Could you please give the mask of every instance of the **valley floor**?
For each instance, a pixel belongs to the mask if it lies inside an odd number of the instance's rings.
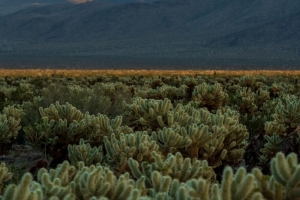
[[[170,75],[188,76],[199,75],[219,75],[217,76],[224,75],[230,76],[251,75],[260,75],[275,76],[279,75],[288,76],[300,76],[300,70],[142,70],[138,69],[136,70],[132,69],[126,70],[84,70],[64,69],[66,70],[60,69],[26,69],[0,69],[0,77],[13,76],[30,76],[34,77],[41,76],[56,76],[54,75],[77,77],[99,75],[109,75],[120,76],[137,75],[150,76],[157,75],[155,76]]]

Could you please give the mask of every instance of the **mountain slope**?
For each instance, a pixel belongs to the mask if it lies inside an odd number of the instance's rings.
[[[43,54],[76,56],[85,56],[89,55],[134,57],[154,59],[158,58],[203,59],[223,59],[294,60],[299,59],[300,39],[300,4],[292,0],[162,0],[149,3],[107,3],[103,1],[96,1],[83,4],[56,4],[39,7],[33,7],[8,15],[0,17],[0,53],[4,54],[16,52],[23,52],[27,54]]]

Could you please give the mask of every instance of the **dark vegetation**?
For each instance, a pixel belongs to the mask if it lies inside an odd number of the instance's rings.
[[[216,75],[172,76],[114,76],[64,77],[59,75],[39,77],[5,77],[0,79],[0,110],[3,110],[0,120],[0,137],[2,161],[26,147],[34,151],[40,156],[36,164],[28,165],[11,161],[6,163],[10,170],[19,168],[19,174],[15,174],[9,183],[17,183],[25,172],[29,171],[37,181],[39,168],[55,168],[67,160],[78,167],[81,160],[87,166],[97,163],[110,168],[118,177],[125,173],[136,179],[142,178],[133,166],[139,166],[133,163],[157,163],[161,159],[170,158],[174,155],[197,162],[201,161],[205,172],[198,176],[211,181],[222,183],[224,169],[229,166],[236,170],[242,165],[249,173],[258,167],[265,175],[271,175],[270,162],[279,151],[287,155],[294,152],[298,158],[300,154],[299,133],[300,115],[299,76],[269,76],[265,75],[221,76]],[[146,187],[152,187],[151,178],[146,176]],[[94,148],[90,152],[79,148]],[[188,180],[179,179],[182,183]]]

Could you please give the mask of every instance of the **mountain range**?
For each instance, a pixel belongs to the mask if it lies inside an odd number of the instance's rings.
[[[265,67],[288,68],[296,69],[300,60],[300,3],[294,0],[172,0],[150,1],[95,1],[78,4],[74,4],[59,0],[45,1],[39,4],[28,0],[26,8],[0,16],[0,63],[11,63],[16,65],[16,55],[22,63],[31,63],[45,59],[42,63],[60,63],[64,59],[64,65],[78,63],[77,68],[89,62],[96,66],[111,64],[113,66],[121,67],[126,64],[130,66],[146,66],[153,67],[157,66],[190,67],[197,68],[210,65],[218,68],[234,66],[242,68],[261,68]]]

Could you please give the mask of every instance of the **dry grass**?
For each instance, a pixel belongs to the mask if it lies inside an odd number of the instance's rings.
[[[300,76],[300,70],[49,70],[51,69],[40,70],[34,69],[30,70],[14,70],[0,69],[0,77],[6,77],[4,76],[15,77],[19,77],[17,76],[26,77],[51,76],[55,76],[76,77],[86,76],[104,75],[124,76],[137,75],[149,76],[158,75],[184,75],[188,76],[199,75],[216,75],[220,76],[225,75],[229,76],[252,75],[256,75],[279,76],[277,75],[286,76]]]

